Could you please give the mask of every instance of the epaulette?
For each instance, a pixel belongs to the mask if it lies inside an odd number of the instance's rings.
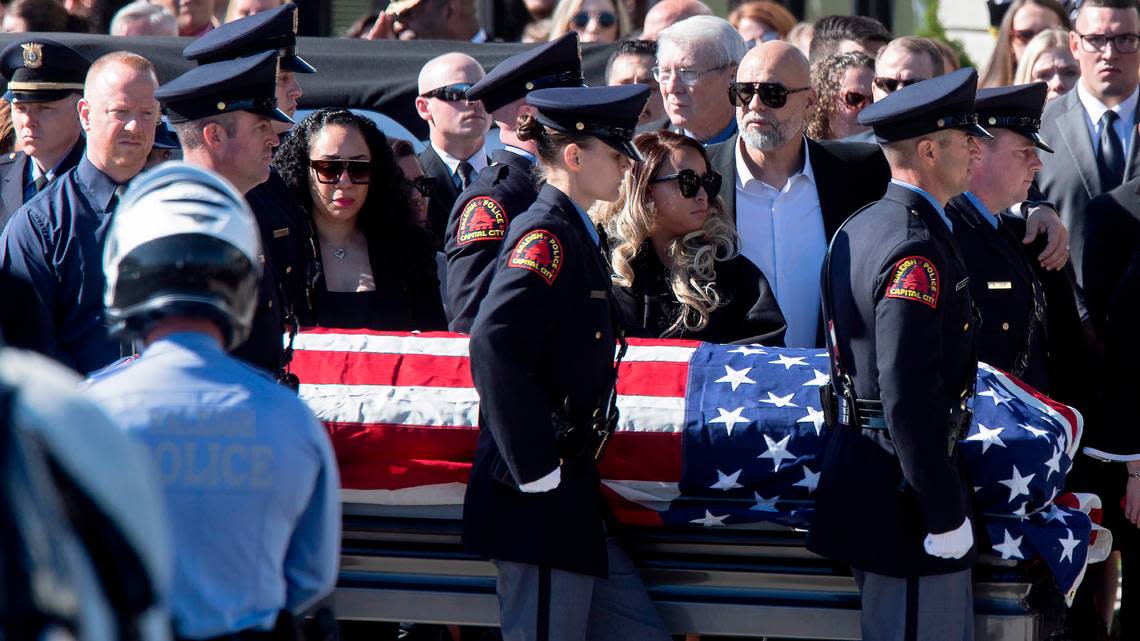
[[[22,152],[11,152],[5,155],[0,156],[0,166],[8,164],[15,162]]]

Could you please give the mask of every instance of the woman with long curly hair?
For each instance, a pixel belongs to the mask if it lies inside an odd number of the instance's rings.
[[[984,88],[1004,87],[1013,84],[1013,77],[1023,51],[1033,37],[1045,29],[1058,27],[1066,29],[1072,29],[1066,8],[1056,0],[1013,0],[1002,21],[993,51],[987,64],[980,76],[979,87]]]
[[[813,67],[811,75],[813,85],[818,97],[817,105],[806,125],[806,132],[809,137],[818,140],[839,139],[869,131],[870,128],[858,123],[858,116],[865,107],[873,103],[874,59],[863,52],[834,53],[817,62]]]
[[[635,164],[623,183],[619,197],[600,213],[610,237],[616,301],[630,337],[688,338],[720,343],[743,342],[782,346],[786,324],[769,284],[760,270],[739,253],[739,238],[730,220],[724,215],[719,193],[721,176],[711,169],[705,149],[698,141],[680,134],[664,131],[641,134],[634,141],[646,162]]]
[[[400,331],[447,329],[436,275],[435,254],[426,231],[418,225],[409,182],[405,178],[384,134],[368,119],[344,109],[325,109],[315,112],[296,125],[275,155],[274,163],[296,200],[310,214],[318,246],[319,277],[313,289],[312,311],[300,319],[303,325]]]

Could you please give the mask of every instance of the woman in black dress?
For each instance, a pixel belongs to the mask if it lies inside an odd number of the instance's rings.
[[[725,216],[718,196],[722,177],[711,169],[703,145],[690,137],[666,131],[641,134],[634,141],[646,161],[634,166],[622,185],[621,196],[600,213],[609,234],[616,300],[629,336],[694,339],[717,343],[748,342],[782,347],[786,324],[767,280],[756,266],[739,254],[739,239],[731,221]]]
[[[298,203],[310,214],[317,237],[320,276],[313,290],[312,310],[301,318],[302,325],[398,331],[447,329],[435,271],[435,254],[428,235],[417,223],[411,194],[412,186],[405,178],[383,133],[368,119],[343,109],[320,109],[299,123],[276,153],[274,162]]]

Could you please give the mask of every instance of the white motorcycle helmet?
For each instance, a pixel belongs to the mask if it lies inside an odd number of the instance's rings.
[[[115,213],[102,260],[106,281],[104,304],[111,333],[143,338],[155,321],[170,316],[205,317],[217,322],[225,335],[227,349],[232,349],[247,339],[258,298],[258,289],[262,274],[261,249],[256,221],[244,198],[226,180],[214,172],[179,162],[166,162],[139,175],[132,182]]]

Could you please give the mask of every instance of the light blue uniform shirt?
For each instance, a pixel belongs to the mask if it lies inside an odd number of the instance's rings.
[[[969,191],[964,193],[964,195],[967,199],[983,217],[994,229],[998,229],[999,220],[976,195]]]
[[[600,246],[600,236],[593,222],[590,218],[586,211],[571,200],[580,216],[591,238],[596,246]]]
[[[198,640],[249,629],[272,629],[280,609],[301,612],[333,589],[337,573],[340,527],[339,480],[330,441],[323,427],[293,392],[225,353],[215,340],[201,333],[178,333],[151,343],[138,359],[118,363],[92,375],[89,393],[117,424],[147,446],[164,491],[174,554],[170,606],[176,636]]]
[[[943,204],[938,203],[930,193],[914,185],[892,178],[890,182],[905,188],[911,191],[921,195],[934,207],[940,217],[952,233],[953,227],[952,221],[948,217],[945,211]]]

